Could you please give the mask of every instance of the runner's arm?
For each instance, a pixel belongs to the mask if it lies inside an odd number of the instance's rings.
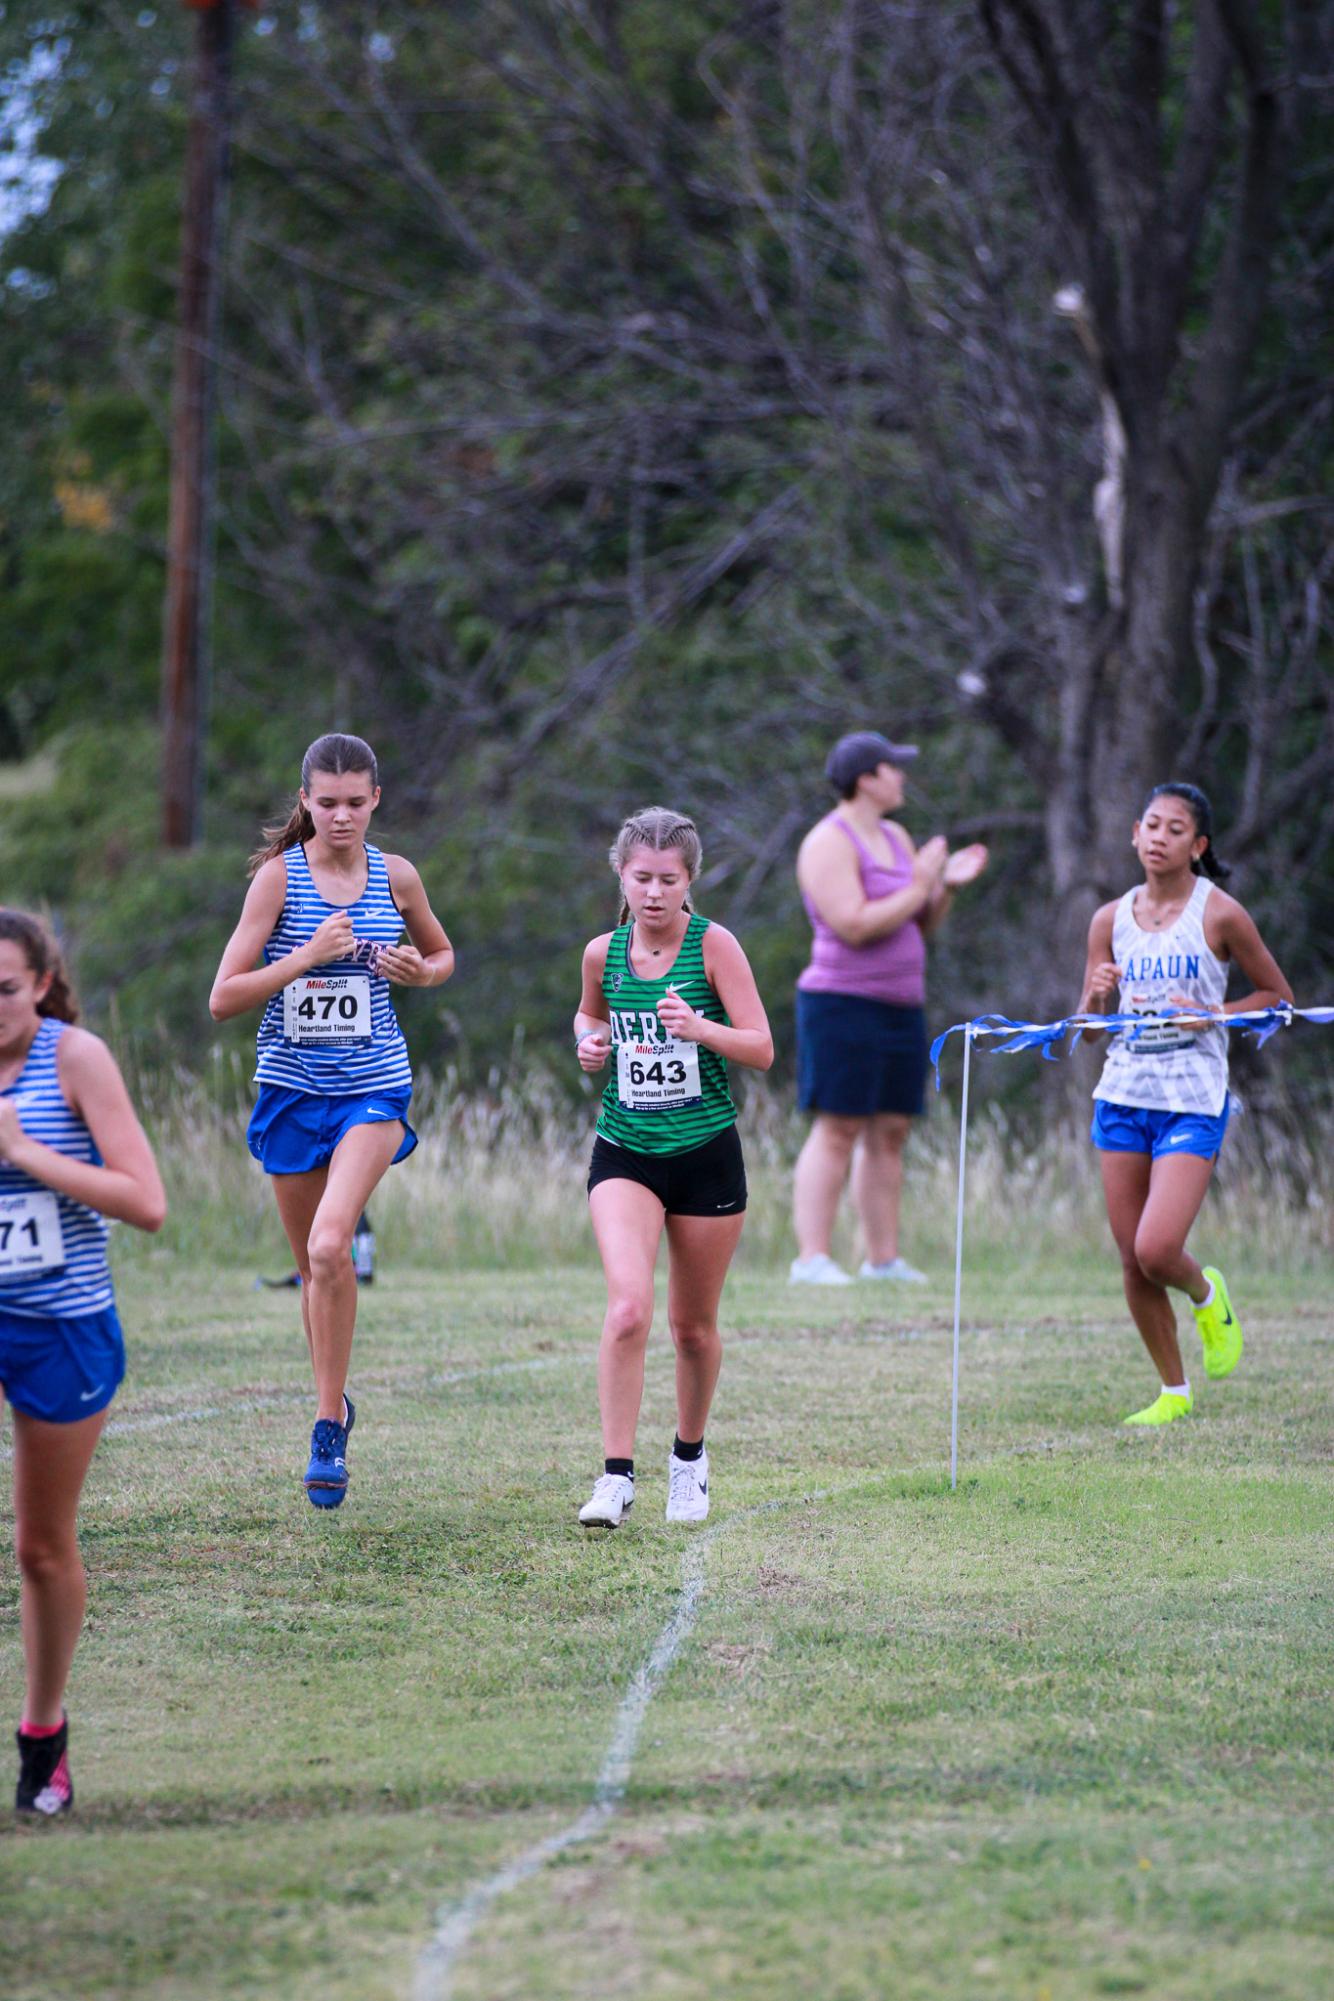
[[[166,1200],[156,1163],[112,1054],[96,1035],[71,1027],[61,1038],[57,1054],[58,1075],[65,1100],[89,1128],[103,1165],[76,1160],[27,1136],[12,1100],[0,1103],[0,1156],[48,1188],[102,1214],[152,1233],[161,1228],[166,1215]]]
[[[1082,1013],[1109,1013],[1121,971],[1114,962],[1112,940],[1116,903],[1108,902],[1096,912],[1090,924],[1085,970],[1078,1011]],[[1100,1036],[1104,1031],[1091,1029],[1085,1033]]]
[[[384,856],[392,893],[412,943],[381,949],[377,969],[398,984],[431,988],[446,983],[455,969],[455,952],[441,923],[433,911],[416,867],[399,855]]]
[[[286,893],[286,868],[280,857],[263,864],[248,889],[240,919],[222,955],[209,1000],[210,1014],[220,1022],[259,1008],[298,975],[318,965],[337,962],[351,945],[352,927],[345,911],[327,918],[307,944],[269,965],[254,966],[280,918]]]
[[[1226,1015],[1253,1012],[1294,1000],[1293,991],[1259,934],[1256,924],[1242,905],[1226,893],[1223,898],[1217,941],[1209,941],[1216,951],[1220,944],[1243,975],[1254,983],[1254,991],[1225,1003],[1222,1012]]]
[[[669,1032],[712,1049],[729,1061],[764,1071],[770,1068],[774,1055],[772,1036],[750,964],[738,940],[721,926],[712,922],[704,936],[703,957],[705,974],[728,1015],[730,1025],[718,1024],[691,1010],[686,1002],[670,988],[658,1011],[660,1021]]]
[[[602,986],[611,934],[603,934],[589,943],[583,955],[581,997],[573,1022],[576,1051],[582,1068],[591,1074],[606,1063],[611,1047],[609,1014]]]

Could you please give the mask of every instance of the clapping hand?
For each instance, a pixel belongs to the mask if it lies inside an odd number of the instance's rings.
[[[928,894],[933,894],[944,878],[947,862],[949,858],[947,842],[943,836],[937,834],[926,841],[913,857],[912,869],[915,882]]]
[[[944,868],[942,880],[947,887],[954,889],[970,883],[978,877],[987,865],[990,853],[983,843],[973,843],[950,854]]]

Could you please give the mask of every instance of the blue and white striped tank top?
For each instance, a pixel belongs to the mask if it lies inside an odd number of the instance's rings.
[[[28,1318],[75,1318],[103,1312],[115,1303],[106,1252],[108,1225],[103,1215],[52,1190],[7,1162],[0,1162],[0,1311]],[[43,1017],[20,1076],[2,1094],[14,1104],[26,1135],[74,1159],[101,1166],[102,1161],[89,1129],[65,1101],[58,1076],[57,1050],[68,1023]]]
[[[258,1031],[255,1081],[323,1097],[411,1089],[412,1077],[405,1043],[393,1007],[387,978],[350,959],[344,963],[316,968],[294,981],[268,1001]],[[367,842],[368,880],[362,895],[349,906],[330,904],[316,888],[302,844],[285,850],[286,896],[278,923],[265,946],[265,962],[272,964],[308,942],[332,911],[347,909],[358,945],[395,945],[403,934],[403,920],[393,897],[382,851]]]

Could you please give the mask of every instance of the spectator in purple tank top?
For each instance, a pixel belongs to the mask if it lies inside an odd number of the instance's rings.
[[[837,1208],[849,1172],[864,1245],[863,1278],[921,1281],[923,1276],[900,1255],[898,1238],[903,1152],[914,1118],[923,1112],[928,1043],[924,1011],[926,940],[944,919],[955,890],[974,880],[987,864],[987,848],[975,844],[950,854],[944,836],[934,836],[918,850],[906,830],[887,816],[903,805],[906,765],[918,752],[871,731],[840,738],[825,766],[840,803],[806,835],[797,862],[798,881],[814,933],[811,961],[797,982],[799,1104],[816,1115],[796,1168],[793,1209],[799,1251],[789,1273],[793,1282],[838,1285],[853,1282],[829,1253]]]

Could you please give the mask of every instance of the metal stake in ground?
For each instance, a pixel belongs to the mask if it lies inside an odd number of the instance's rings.
[[[957,1490],[957,1461],[960,1329],[967,1137],[971,1049],[976,1031],[970,1023],[965,1030],[960,1125],[956,1232],[955,1279],[953,1334],[950,1452],[950,1482],[952,1491]]]

